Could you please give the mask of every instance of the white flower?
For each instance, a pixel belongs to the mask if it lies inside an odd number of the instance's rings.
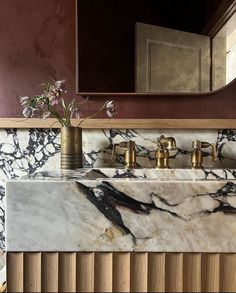
[[[24,97],[20,97],[20,103],[22,106],[26,106],[29,102],[30,101],[30,97],[26,96],[22,96]]]
[[[28,118],[32,117],[33,113],[33,109],[30,107],[26,107],[24,108],[22,114],[23,112],[24,117]]]
[[[45,111],[44,113],[43,111],[42,118],[43,119],[45,119],[49,117],[50,115],[50,111]]]
[[[73,111],[74,107],[75,100],[73,97],[73,99],[68,106],[68,109],[71,113]]]
[[[59,80],[61,81],[56,81],[55,84],[55,89],[59,90],[58,89],[60,90],[64,84],[65,82],[65,80]]]
[[[109,118],[112,118],[117,114],[116,109],[117,108],[116,105],[115,105],[113,100],[109,101],[106,103],[106,113]]]
[[[81,115],[80,116],[80,111],[76,108],[75,108],[71,111],[70,116],[72,118],[80,119]]]
[[[80,116],[80,112],[76,106],[75,108],[75,99],[73,99],[70,104],[69,103],[68,109],[70,113],[70,118],[75,118],[79,119],[81,115]]]
[[[53,106],[58,104],[59,103],[59,99],[57,98],[59,98],[59,94],[54,93],[50,92],[47,94],[48,101],[49,99],[49,104]]]

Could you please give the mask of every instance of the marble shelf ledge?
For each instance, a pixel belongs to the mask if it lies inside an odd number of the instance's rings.
[[[132,179],[127,178],[127,169],[106,169],[97,170],[83,169],[62,176],[55,173],[41,172],[14,180],[9,180],[6,185],[7,198],[6,203],[6,241],[7,251],[116,251],[197,252],[236,252],[236,183],[234,170],[199,170],[203,179],[195,180],[189,178],[181,180],[175,178],[176,170],[167,170],[173,174],[170,180],[157,180],[147,176],[147,169],[137,170]]]

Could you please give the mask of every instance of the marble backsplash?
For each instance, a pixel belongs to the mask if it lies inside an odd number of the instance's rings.
[[[192,140],[196,139],[217,144],[218,158],[217,162],[212,162],[210,154],[210,149],[204,149],[204,166],[211,168],[236,168],[236,130],[135,130],[131,129],[91,130],[87,129],[83,131],[83,163],[84,167],[106,167],[123,166],[124,162],[123,150],[119,149],[115,162],[111,162],[111,153],[113,144],[119,142],[130,139],[136,141],[137,153],[137,161],[138,165],[146,168],[155,167],[155,159],[156,143],[157,137],[163,134],[167,136],[173,136],[176,140],[177,146],[177,150],[171,153],[170,166],[173,168],[186,168],[191,167],[191,152]],[[5,215],[5,180],[25,175],[42,170],[59,170],[60,166],[60,130],[38,129],[0,129],[0,162],[1,166],[0,173],[0,249],[4,251],[5,247],[5,235],[4,231]]]

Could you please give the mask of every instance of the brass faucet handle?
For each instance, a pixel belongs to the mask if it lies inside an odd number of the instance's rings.
[[[167,138],[163,135],[161,135],[161,136],[157,138],[157,146],[159,149],[163,149],[167,147],[168,147],[168,143]]]
[[[130,139],[127,143],[126,147],[129,149],[131,149],[135,150],[135,145],[136,147],[135,141],[131,140]]]
[[[217,159],[217,153],[216,148],[216,144],[211,144],[212,148],[212,161],[216,161]]]
[[[112,154],[111,156],[111,160],[114,161],[116,153],[117,146],[118,147],[124,148],[131,149],[135,150],[135,141],[129,140],[131,141],[124,141],[119,143],[113,144]]]
[[[211,147],[212,149],[212,154],[211,152],[212,157],[212,161],[216,161],[217,157],[216,144],[212,143],[205,142],[201,142],[201,146],[202,148],[206,148]]]
[[[163,135],[161,135],[157,140],[157,145],[158,149],[163,149],[167,148],[169,150],[176,150],[177,146],[176,148],[176,142],[174,138],[172,137],[166,137]]]
[[[211,147],[212,149],[212,154],[211,152],[212,157],[212,161],[216,161],[217,157],[216,144],[207,142],[202,142],[198,140],[194,140],[196,141],[193,141],[193,148],[198,149]]]
[[[112,152],[111,157],[111,161],[114,161],[116,153],[116,149],[119,144],[113,144]]]
[[[176,150],[177,146],[176,145],[176,139],[175,141],[174,137],[168,137],[167,140],[168,144],[167,148],[170,150]]]
[[[207,148],[211,146],[212,146],[212,144],[207,142],[200,142],[200,147],[203,148]]]

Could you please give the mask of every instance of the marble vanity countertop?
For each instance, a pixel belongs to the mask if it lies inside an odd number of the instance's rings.
[[[184,169],[169,169],[165,170],[149,169],[137,169],[133,170],[104,168],[102,169],[82,169],[74,171],[61,173],[40,172],[20,178],[8,181],[6,185],[7,194],[6,207],[6,231],[7,251],[128,251],[197,252],[236,252],[236,170],[204,169],[200,170]]]
[[[65,170],[61,172],[43,171],[16,178],[11,180],[18,180],[22,181],[35,180],[59,181],[63,180],[70,181],[88,179],[90,180],[105,179],[103,178],[110,179],[127,178],[132,179],[148,179],[161,181],[190,180],[220,180],[229,179],[231,180],[236,179],[236,169],[192,169],[187,168],[183,169],[168,169],[146,168],[136,168],[132,169],[120,168],[82,168],[77,170]]]

